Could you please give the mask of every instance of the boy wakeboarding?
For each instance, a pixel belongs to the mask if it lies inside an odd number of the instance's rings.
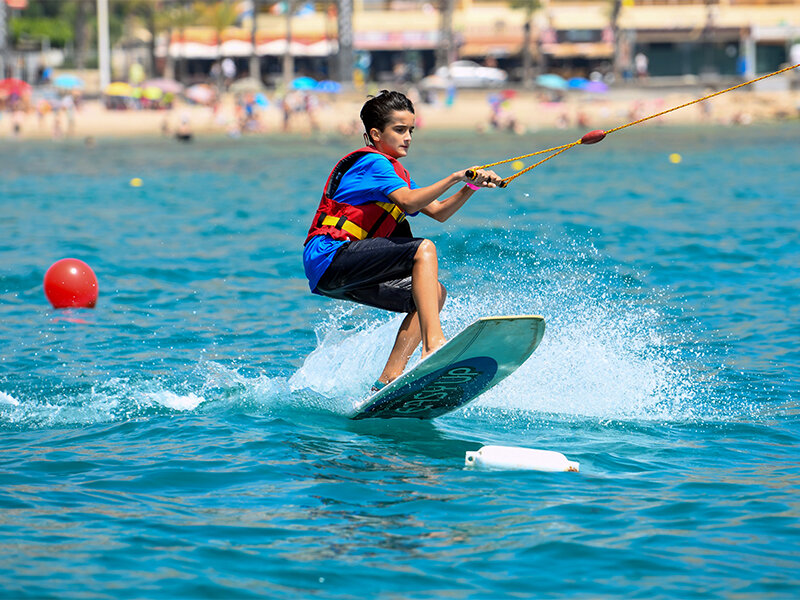
[[[499,186],[501,178],[492,171],[472,168],[475,178],[466,177],[467,169],[455,172],[433,184],[420,189],[399,161],[408,154],[415,123],[414,107],[408,98],[400,92],[383,90],[364,104],[360,114],[365,130],[366,146],[347,155],[338,162],[329,176],[305,243],[303,257],[306,276],[313,293],[406,314],[401,324],[387,362],[372,390],[377,391],[401,375],[413,352],[421,342],[423,360],[446,342],[438,315],[446,298],[446,288],[438,281],[438,259],[435,244],[428,239],[413,237],[408,220],[420,212],[443,223],[462,207],[478,188]],[[459,182],[465,184],[454,194],[442,200],[437,199]]]

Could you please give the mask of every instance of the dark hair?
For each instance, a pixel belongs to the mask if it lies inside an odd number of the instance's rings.
[[[406,111],[414,113],[414,108],[412,102],[402,93],[395,91],[381,90],[376,96],[372,97],[364,104],[360,113],[360,117],[364,125],[366,133],[366,137],[372,142],[369,132],[373,127],[382,131],[389,122],[392,113],[396,111]]]

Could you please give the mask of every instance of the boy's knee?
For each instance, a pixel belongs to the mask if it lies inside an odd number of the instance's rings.
[[[437,260],[436,248],[434,243],[430,240],[424,239],[420,244],[415,254],[415,258],[419,260]]]

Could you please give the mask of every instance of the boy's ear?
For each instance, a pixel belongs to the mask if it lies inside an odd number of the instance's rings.
[[[376,128],[371,128],[369,132],[369,136],[368,136],[371,140],[378,141],[379,141],[381,131]]]

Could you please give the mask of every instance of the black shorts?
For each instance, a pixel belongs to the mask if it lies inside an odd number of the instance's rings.
[[[411,277],[415,255],[424,238],[368,238],[363,240],[347,242],[338,249],[331,263],[318,283],[316,291],[328,297],[347,300],[395,312],[407,313],[416,310],[411,290]]]

